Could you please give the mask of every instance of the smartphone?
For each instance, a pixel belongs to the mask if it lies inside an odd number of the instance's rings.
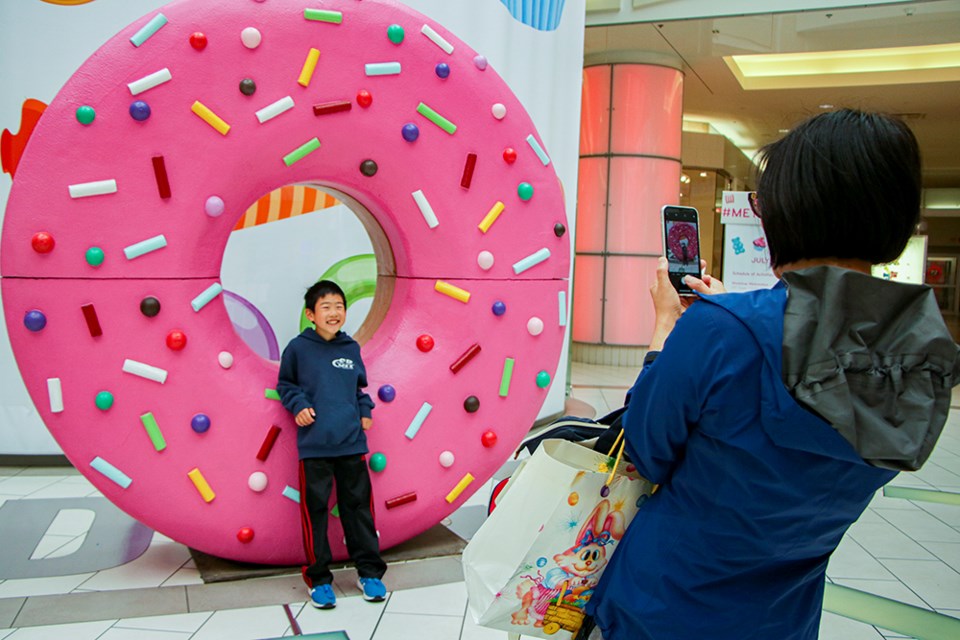
[[[670,282],[680,295],[685,296],[695,295],[692,290],[681,281],[685,275],[701,276],[698,213],[696,208],[676,205],[664,205],[661,210],[663,250],[668,262],[668,270]]]

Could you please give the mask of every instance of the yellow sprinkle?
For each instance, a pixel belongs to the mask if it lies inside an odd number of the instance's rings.
[[[445,500],[449,503],[454,502],[461,493],[465,490],[467,486],[473,482],[474,478],[471,473],[467,473],[454,488],[447,495]]]
[[[195,101],[191,108],[194,113],[216,130],[223,135],[227,135],[231,127],[225,122],[199,101]]]
[[[471,294],[467,291],[441,280],[437,280],[435,284],[435,290],[464,303],[468,302]]]
[[[485,234],[503,211],[505,207],[504,203],[498,201],[485,216],[478,226],[479,229]]]
[[[320,54],[319,50],[315,48],[311,48],[305,61],[297,83],[304,87],[308,86],[316,67]]]
[[[201,495],[205,502],[209,503],[215,498],[215,494],[198,468],[195,468],[188,473],[188,475]]]

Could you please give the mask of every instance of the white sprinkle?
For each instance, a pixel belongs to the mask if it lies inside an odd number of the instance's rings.
[[[128,87],[132,95],[137,95],[171,80],[172,76],[168,68],[164,68],[128,84]]]
[[[64,411],[61,381],[59,378],[49,378],[47,381],[47,385],[50,404],[50,409],[52,413],[58,413]]]
[[[117,192],[117,183],[115,179],[105,180],[74,184],[68,186],[69,193],[72,198],[79,198],[100,195],[111,194]]]
[[[129,359],[125,359],[122,369],[124,372],[139,376],[162,384],[165,383],[168,373],[167,371],[150,365]]]
[[[425,220],[430,228],[433,229],[439,225],[438,219],[432,207],[421,190],[416,190],[412,195]]]
[[[291,109],[295,106],[292,97],[287,96],[267,106],[262,108],[256,112],[256,116],[261,124]]]
[[[424,24],[421,30],[423,34],[446,53],[451,54],[455,48],[446,40],[430,26],[426,24]]]

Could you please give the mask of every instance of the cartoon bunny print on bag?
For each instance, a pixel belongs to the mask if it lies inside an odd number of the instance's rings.
[[[569,631],[578,630],[583,617],[583,610],[599,580],[600,574],[613,550],[613,545],[622,538],[625,530],[625,518],[620,508],[613,508],[608,500],[604,499],[593,510],[581,528],[574,543],[564,551],[553,556],[556,567],[547,571],[546,575],[524,575],[516,590],[516,595],[522,607],[511,616],[513,625],[529,625],[532,619],[535,627],[543,627],[546,633],[551,634],[562,628]]]

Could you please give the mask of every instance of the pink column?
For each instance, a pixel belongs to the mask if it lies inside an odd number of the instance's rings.
[[[649,292],[661,248],[659,212],[662,205],[679,203],[681,164],[682,73],[673,68],[648,64],[618,63],[585,67],[584,72],[573,295],[573,342],[630,350],[647,345],[654,324]],[[613,362],[630,363],[627,358],[613,358]]]

